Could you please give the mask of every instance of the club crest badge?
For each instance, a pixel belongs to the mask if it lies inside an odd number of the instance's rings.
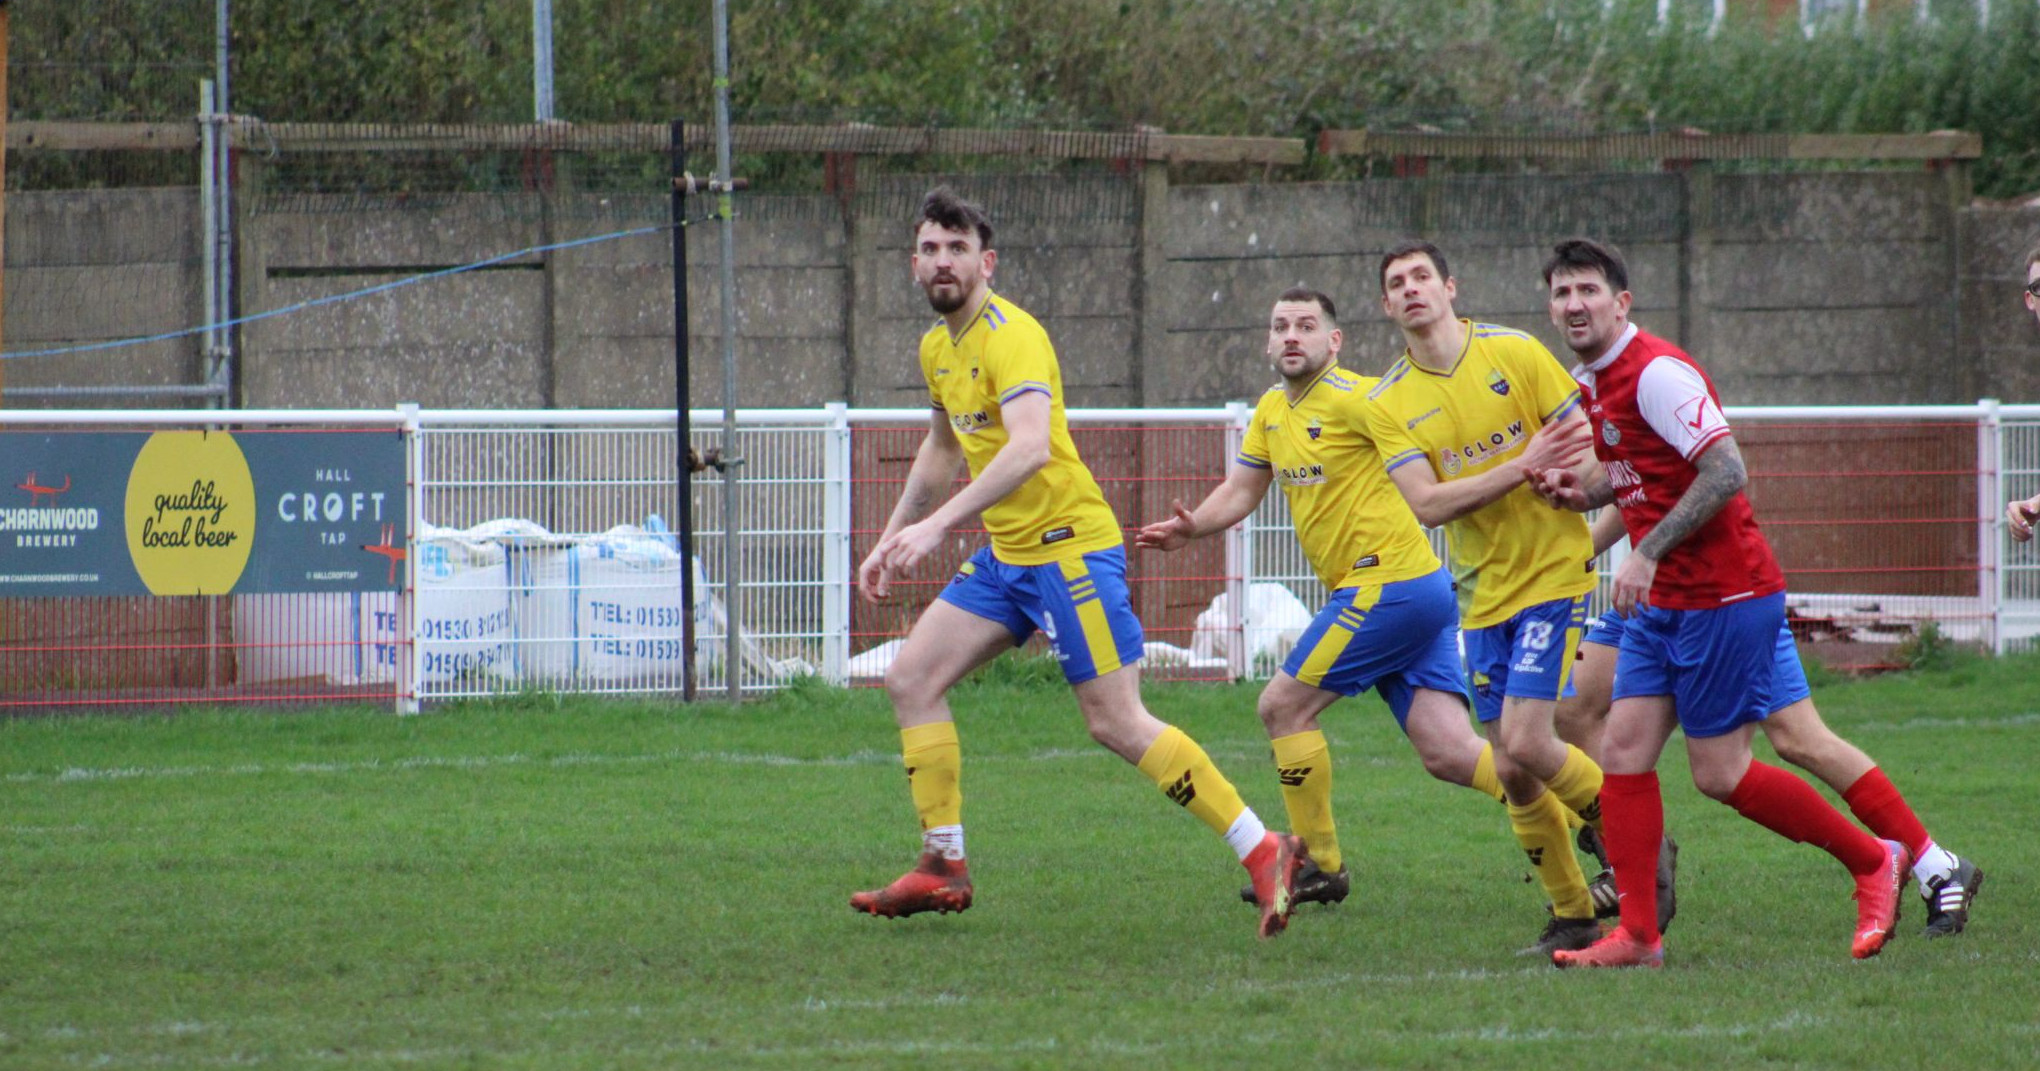
[[[1322,431],[1322,423],[1320,419],[1313,417],[1310,421],[1306,428],[1308,437],[1315,442],[1320,438]]]
[[[1605,421],[1602,426],[1602,437],[1605,443],[1611,447],[1619,444],[1621,437],[1619,430],[1612,421]]]
[[[1498,395],[1507,396],[1510,392],[1510,385],[1498,370],[1491,370],[1487,379],[1487,386]]]

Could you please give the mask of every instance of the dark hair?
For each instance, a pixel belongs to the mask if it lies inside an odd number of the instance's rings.
[[[916,239],[923,224],[930,223],[951,231],[975,231],[980,240],[981,250],[993,249],[993,230],[985,210],[977,204],[964,199],[948,186],[939,186],[926,193],[913,227]]]
[[[1450,278],[1451,274],[1445,256],[1435,244],[1421,239],[1405,240],[1390,248],[1382,257],[1378,265],[1377,278],[1386,293],[1385,277],[1387,269],[1394,261],[1420,252],[1428,257],[1441,278]]]
[[[2030,269],[2035,264],[2040,262],[2040,246],[2035,246],[2028,254],[2026,260],[2026,267]]]
[[[1586,238],[1575,238],[1559,242],[1543,268],[1542,277],[1548,289],[1554,275],[1561,270],[1594,270],[1602,274],[1612,291],[1619,293],[1629,290],[1628,274],[1622,257],[1614,248]]]
[[[1317,290],[1300,285],[1291,287],[1279,294],[1278,302],[1315,302],[1323,311],[1325,319],[1335,324],[1337,320],[1336,309],[1332,298]]]

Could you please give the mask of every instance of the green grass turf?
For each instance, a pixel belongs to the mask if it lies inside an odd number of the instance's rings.
[[[964,915],[888,921],[853,915],[846,894],[887,881],[911,861],[918,838],[883,694],[810,687],[739,709],[528,698],[403,718],[361,709],[0,722],[0,1067],[1244,1067],[2030,1067],[2040,1063],[2040,957],[2036,957],[2033,764],[2040,746],[2040,661],[2025,658],[1822,688],[1828,719],[1881,760],[1933,829],[1990,874],[1971,932],[1947,941],[1920,940],[1921,903],[1909,894],[1900,938],[1876,961],[1851,962],[1849,883],[1828,856],[1764,833],[1691,789],[1676,741],[1664,764],[1669,822],[1683,843],[1680,909],[1663,972],[1562,973],[1512,954],[1541,928],[1542,906],[1496,804],[1427,779],[1376,699],[1347,702],[1329,711],[1343,839],[1360,881],[1342,908],[1306,907],[1280,940],[1256,941],[1253,910],[1235,900],[1242,873],[1222,843],[1086,737],[1065,689],[1015,673],[958,689],[976,906]],[[1200,739],[1272,825],[1283,815],[1249,686],[1152,686],[1149,705]]]

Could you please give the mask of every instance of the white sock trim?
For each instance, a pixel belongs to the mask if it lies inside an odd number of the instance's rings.
[[[923,846],[925,852],[937,854],[948,860],[961,860],[965,858],[963,825],[959,824],[935,827],[925,830],[923,836]]]
[[[1260,844],[1267,832],[1265,825],[1251,807],[1246,807],[1225,833],[1225,839],[1242,861]]]
[[[1957,865],[1956,857],[1930,839],[1927,848],[1914,863],[1912,872],[1924,897],[1927,893],[1927,883],[1936,878],[1944,878],[1952,875]]]

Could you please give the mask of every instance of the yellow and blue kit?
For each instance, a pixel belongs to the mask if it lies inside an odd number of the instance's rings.
[[[977,317],[956,337],[939,320],[920,341],[920,365],[934,406],[946,415],[974,479],[1010,439],[1000,415],[1003,404],[1035,391],[1050,399],[1050,456],[1043,468],[981,515],[993,542],[966,562],[939,598],[978,616],[1005,624],[1021,644],[1038,628],[1046,635],[1072,685],[1139,661],[1145,640],[1126,587],[1123,533],[1098,484],[1080,458],[1068,430],[1059,364],[1047,333],[1031,315],[995,293],[990,295]]]
[[[1388,472],[1410,463],[1429,464],[1440,483],[1473,477],[1516,459],[1536,430],[1571,413],[1580,404],[1577,384],[1544,346],[1530,335],[1506,327],[1463,321],[1466,345],[1451,370],[1436,373],[1413,363],[1406,352],[1368,393],[1366,414]],[[1588,526],[1581,514],[1551,509],[1524,484],[1500,500],[1446,524],[1449,563],[1458,586],[1463,628],[1493,625],[1532,605],[1585,594],[1595,588],[1594,551]]]
[[[1256,407],[1235,463],[1269,471],[1288,501],[1295,530],[1306,556],[1331,595],[1290,653],[1283,670],[1302,683],[1349,696],[1377,687],[1401,725],[1407,718],[1414,687],[1461,692],[1455,606],[1449,580],[1411,511],[1387,476],[1360,409],[1372,380],[1329,364],[1294,403],[1279,385],[1263,395]]]
[[[1525,483],[1497,501],[1445,524],[1449,564],[1457,585],[1469,688],[1480,721],[1499,718],[1503,696],[1555,700],[1565,690],[1584,615],[1584,597],[1597,583],[1590,529],[1581,514],[1549,508]],[[1405,464],[1427,464],[1440,483],[1474,477],[1515,461],[1538,429],[1573,412],[1580,403],[1577,383],[1540,342],[1519,330],[1462,320],[1465,345],[1451,369],[1439,372],[1417,365],[1406,351],[1367,394],[1366,415],[1389,473]]]

